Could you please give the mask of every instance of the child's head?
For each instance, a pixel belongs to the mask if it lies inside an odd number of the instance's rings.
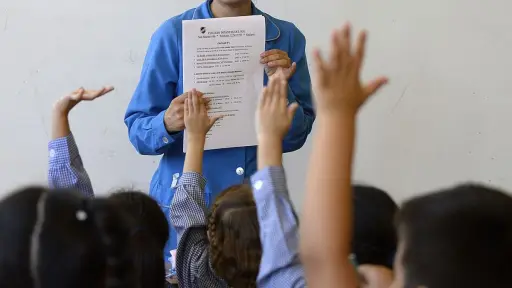
[[[99,287],[103,288],[116,287],[132,287],[131,266],[127,241],[129,235],[128,220],[123,212],[118,210],[116,206],[104,199],[86,199],[74,191],[52,191],[38,186],[17,191],[0,202],[0,283],[6,287],[50,287],[54,288],[65,287]]]
[[[449,288],[456,287],[473,288],[511,287],[510,273],[512,266],[512,198],[503,192],[477,185],[464,185],[413,199],[404,204],[399,214],[398,225],[400,242],[395,265],[396,279],[393,287],[416,287]]]
[[[390,196],[384,191],[377,188],[368,186],[353,185],[354,221],[354,231],[352,243],[352,253],[355,254],[358,264],[364,264],[379,265],[392,268],[394,256],[397,248],[397,235],[394,221],[398,208],[396,204]]]
[[[165,281],[165,262],[163,258],[164,248],[168,239],[169,231],[168,223],[164,214],[157,203],[148,195],[138,191],[118,191],[108,198],[115,203],[129,215],[132,219],[130,238],[130,249],[134,263],[134,269],[141,287],[164,287]]]
[[[225,190],[217,197],[209,215],[208,232],[210,243],[210,253],[213,268],[217,275],[225,280],[230,287],[255,287],[262,253],[259,231],[259,227],[256,206],[250,185],[244,185],[233,186]]]

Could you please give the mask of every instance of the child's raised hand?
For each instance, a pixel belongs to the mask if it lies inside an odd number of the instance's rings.
[[[295,112],[299,106],[296,102],[288,106],[287,94],[288,88],[286,76],[282,69],[281,69],[269,79],[268,86],[264,88],[261,94],[256,116],[258,137],[260,142],[269,139],[276,140],[280,142],[282,141],[290,128]]]
[[[207,111],[207,105],[201,98],[200,93],[195,90],[193,90],[187,94],[184,105],[184,119],[186,131],[188,136],[198,136],[205,137],[207,133],[211,128],[216,121],[223,116],[217,116],[209,117]]]
[[[93,100],[109,93],[115,89],[111,86],[106,86],[98,90],[85,90],[84,88],[80,88],[76,90],[70,94],[63,97],[58,100],[54,105],[54,112],[67,116],[72,109],[79,103],[82,101],[93,101]]]
[[[319,115],[328,112],[338,112],[343,111],[355,115],[364,102],[381,87],[389,81],[384,77],[379,77],[370,82],[366,85],[362,85],[360,81],[360,73],[363,61],[366,41],[366,32],[359,33],[355,49],[352,49],[351,36],[351,29],[349,24],[345,24],[342,29],[335,30],[332,36],[331,51],[329,59],[326,62],[321,56],[317,49],[314,54],[315,58],[316,78],[314,85],[314,94]]]

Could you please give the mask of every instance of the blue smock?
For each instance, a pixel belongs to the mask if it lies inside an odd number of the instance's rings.
[[[129,139],[137,151],[143,155],[163,155],[150,184],[150,195],[159,203],[168,218],[170,206],[174,193],[174,185],[182,171],[184,162],[183,143],[183,133],[170,134],[166,130],[164,123],[164,114],[173,98],[183,94],[182,29],[182,20],[214,18],[210,8],[211,0],[207,0],[198,7],[187,11],[164,22],[152,36],[142,70],[140,80],[125,114],[125,123],[128,127]],[[297,102],[299,105],[290,130],[283,143],[284,152],[296,151],[302,147],[311,131],[315,116],[311,96],[311,82],[305,52],[306,41],[304,36],[294,24],[274,18],[257,9],[253,4],[252,11],[254,15],[263,15],[266,20],[266,50],[279,49],[287,52],[292,61],[297,63],[296,72],[289,81],[288,98],[290,103]],[[256,146],[205,151],[204,156],[203,173],[207,180],[205,199],[209,206],[215,197],[224,189],[235,184],[240,184],[257,170]],[[170,238],[165,249],[166,257],[171,249],[177,249],[176,231],[171,227]],[[264,82],[267,83],[268,78],[265,74]]]

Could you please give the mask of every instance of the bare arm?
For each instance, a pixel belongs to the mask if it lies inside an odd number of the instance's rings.
[[[350,27],[346,24],[343,29],[335,31],[332,38],[330,61],[324,61],[316,52],[316,62],[317,76],[314,93],[317,104],[317,129],[314,141],[307,178],[305,203],[301,233],[301,251],[305,267],[308,284],[312,287],[345,287],[350,288],[358,286],[357,274],[349,259],[352,236],[352,195],[351,180],[356,118],[357,112],[368,97],[387,81],[384,77],[373,81],[367,86],[361,86],[359,76],[364,50],[366,36],[364,32],[360,34],[355,52],[351,52]]]
[[[88,174],[84,167],[77,145],[71,132],[68,115],[75,106],[82,101],[91,101],[112,91],[114,87],[105,87],[99,90],[85,90],[81,88],[68,95],[63,97],[56,102],[53,108],[52,117],[52,138],[48,145],[49,154],[48,167],[48,186],[55,188],[73,188],[79,191],[84,195],[88,197],[94,197],[92,185]]]

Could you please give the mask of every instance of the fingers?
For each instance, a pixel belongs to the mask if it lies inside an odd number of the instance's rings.
[[[196,92],[201,98],[204,94],[203,93],[194,89],[191,90],[186,92],[185,91],[182,95],[175,97],[172,101],[172,102],[177,103],[184,103],[185,99],[188,97],[188,93],[193,92],[191,91],[196,91]]]
[[[184,104],[184,117],[186,118],[190,117],[190,108],[191,102],[189,97],[187,97],[186,99],[185,97]]]
[[[71,94],[69,96],[70,99],[74,101],[81,101],[83,96],[85,92],[84,88],[79,88],[79,89],[75,91]]]
[[[364,86],[363,91],[365,97],[368,97],[374,94],[375,93],[382,87],[389,82],[387,77],[380,77],[371,81],[366,85]]]
[[[209,126],[210,128],[219,120],[225,116],[223,115],[218,115],[210,117],[210,122]]]
[[[321,55],[320,51],[316,48],[313,52],[314,64],[314,69],[316,73],[315,73],[318,80],[321,84],[325,82],[325,79],[327,68],[326,64],[324,60]]]
[[[342,59],[342,55],[339,43],[340,42],[339,38],[341,38],[340,32],[341,31],[337,29],[332,32],[331,39],[330,57],[329,58],[330,66],[334,68],[334,69],[338,69],[341,65]]]
[[[290,68],[286,69],[285,74],[285,78],[288,80],[293,76],[296,71],[297,66],[295,62],[293,62]]]
[[[82,97],[81,96],[81,100],[93,100],[97,98],[107,94],[114,90],[114,87],[112,86],[106,86],[98,90],[85,90]]]
[[[260,54],[260,56],[262,59],[269,56],[274,55],[286,55],[287,57],[287,53],[284,51],[277,49],[273,49],[266,51]]]
[[[287,109],[288,109],[288,118],[290,121],[290,123],[293,119],[296,112],[299,107],[298,103],[297,102],[293,102],[295,103],[290,104]]]
[[[287,58],[289,59],[282,59],[273,61],[268,63],[267,66],[270,68],[275,68],[279,67],[288,68],[291,66],[291,59]]]
[[[366,31],[361,31],[358,36],[358,37],[355,50],[355,64],[358,72],[360,71],[364,57],[366,45],[366,41],[367,35]]]
[[[190,94],[192,99],[192,113],[199,113],[201,110],[201,106],[205,107],[204,106],[204,104],[202,102],[200,103],[199,97],[196,90],[194,88]]]
[[[349,23],[346,23],[343,27],[341,31],[341,37],[338,38],[338,45],[340,46],[341,50],[342,59],[342,63],[350,61],[351,49],[351,27]]]
[[[275,107],[280,99],[279,94],[278,96],[279,90],[280,77],[275,75],[275,76],[270,79],[268,84],[269,92],[269,103],[270,107]]]
[[[291,66],[292,62],[287,53],[284,51],[276,49],[274,49],[265,52],[261,54],[260,64],[266,64],[269,68],[273,68],[280,67],[288,68]]]
[[[277,98],[281,100],[281,104],[287,105],[288,83],[284,74],[283,69],[279,69],[278,74],[278,78],[277,78],[279,81],[277,85],[278,91],[278,96]]]

